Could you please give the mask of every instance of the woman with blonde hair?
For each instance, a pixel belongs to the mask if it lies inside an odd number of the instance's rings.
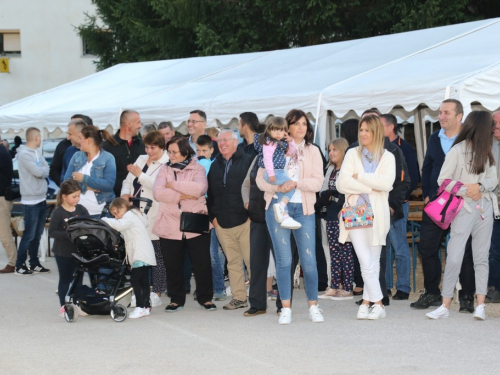
[[[383,126],[379,118],[373,115],[368,115],[360,121],[358,129],[359,146],[348,151],[344,158],[337,182],[338,191],[346,195],[346,203],[352,206],[366,203],[371,205],[373,212],[373,226],[356,228],[347,230],[343,222],[339,224],[340,231],[339,242],[344,243],[350,239],[360,262],[362,275],[364,282],[363,300],[358,311],[357,318],[374,320],[387,316],[382,301],[383,297],[379,282],[380,260],[381,249],[386,243],[386,239],[390,226],[390,211],[388,201],[388,195],[392,188],[395,178],[395,159],[393,155],[384,149],[384,133]],[[375,303],[370,311],[370,302]]]
[[[318,297],[322,299],[344,300],[353,298],[354,262],[352,244],[348,242],[343,244],[339,242],[339,222],[338,215],[342,208],[346,197],[337,190],[337,181],[344,157],[346,151],[349,145],[346,139],[342,138],[338,138],[331,141],[328,146],[328,150],[329,162],[322,188],[319,194],[319,201],[321,205],[327,207],[326,216],[326,231],[328,240],[331,263],[331,276],[330,285],[324,293]]]

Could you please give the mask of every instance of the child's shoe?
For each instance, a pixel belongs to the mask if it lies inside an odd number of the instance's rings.
[[[278,223],[282,223],[282,220],[283,222],[285,212],[283,206],[279,203],[275,203],[277,204],[273,204],[274,215],[275,219]]]
[[[281,227],[287,229],[297,229],[301,228],[301,224],[289,216],[285,217],[281,223]]]
[[[129,318],[131,319],[135,319],[145,317],[151,314],[148,308],[143,308],[137,307],[129,314]]]

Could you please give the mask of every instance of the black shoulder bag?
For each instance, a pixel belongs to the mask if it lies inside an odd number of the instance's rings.
[[[183,232],[195,233],[202,234],[206,234],[210,233],[209,220],[209,215],[200,213],[182,212],[180,201],[178,205],[181,213],[180,222],[180,231]],[[175,180],[177,180],[177,176],[175,170],[174,173]]]
[[[8,201],[13,201],[19,198],[21,198],[20,189],[20,188],[19,184],[14,183],[6,188],[5,187],[4,199]]]

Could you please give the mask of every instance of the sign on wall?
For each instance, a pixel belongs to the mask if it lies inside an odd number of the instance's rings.
[[[10,73],[9,66],[9,59],[7,58],[0,58],[0,73]]]

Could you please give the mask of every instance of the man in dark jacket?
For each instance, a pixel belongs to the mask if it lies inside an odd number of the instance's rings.
[[[243,263],[247,264],[247,269],[250,274],[250,223],[248,213],[244,206],[241,191],[242,185],[253,158],[241,149],[237,149],[238,141],[237,136],[232,130],[224,130],[218,134],[218,141],[220,153],[212,163],[208,177],[209,186],[207,204],[210,218],[215,228],[217,236],[227,258],[229,278],[233,298],[230,303],[224,306],[224,310],[232,310],[247,307],[247,303]]]
[[[138,134],[142,126],[139,113],[133,110],[125,110],[121,113],[120,120],[120,128],[114,136],[115,141],[119,144],[115,146],[107,142],[103,143],[103,149],[109,152],[115,157],[116,165],[116,180],[114,190],[116,197],[120,197],[122,185],[128,173],[129,165],[133,164],[140,155],[146,154],[144,145]]]
[[[8,264],[0,272],[1,273],[12,273],[15,271],[15,267],[17,256],[17,250],[12,236],[11,227],[11,211],[13,206],[13,202],[5,200],[5,190],[11,185],[13,174],[13,164],[11,156],[8,150],[0,143],[0,241],[7,254]]]
[[[422,169],[422,188],[425,205],[433,197],[438,189],[438,178],[446,155],[452,146],[461,128],[461,123],[463,116],[463,105],[456,99],[447,99],[442,102],[439,111],[440,130],[433,133],[429,139]],[[443,230],[434,223],[424,211],[422,216],[421,235],[418,250],[421,256],[424,279],[424,292],[417,301],[410,304],[411,308],[425,309],[431,306],[441,306],[442,300],[439,284],[441,280],[442,268],[439,254],[442,242],[449,230]],[[471,243],[471,238],[469,238],[466,247],[460,275],[460,281],[462,288],[459,294],[460,306],[460,312],[474,313],[474,299],[475,285]]]
[[[396,117],[391,114],[383,114],[380,118],[383,125],[385,135],[391,142],[399,147],[403,153],[405,161],[406,161],[411,182],[402,205],[403,215],[400,219],[395,220],[391,220],[391,225],[387,238],[387,242],[391,244],[396,261],[397,281],[396,285],[397,291],[393,297],[394,300],[408,300],[411,289],[410,282],[411,262],[409,248],[407,240],[407,222],[409,211],[409,199],[412,192],[416,187],[419,181],[419,174],[417,158],[416,154],[410,144],[397,135],[397,129],[398,125]],[[392,270],[393,264],[391,255],[387,262],[386,276],[387,288],[392,289],[393,285]]]
[[[239,133],[243,140],[238,146],[238,148],[242,148],[246,153],[256,157],[258,154],[254,146],[254,135],[263,132],[265,128],[263,125],[262,129],[256,114],[252,112],[245,112],[240,114],[240,118],[238,122],[238,129]]]
[[[62,172],[63,168],[63,162],[64,156],[66,152],[72,145],[69,134],[68,133],[67,139],[63,140],[56,146],[50,167],[49,178],[55,182],[58,187],[63,181],[60,180],[65,176]],[[85,115],[80,114],[76,114],[71,117],[71,121],[77,120],[81,120],[88,125],[92,125],[92,119]]]

